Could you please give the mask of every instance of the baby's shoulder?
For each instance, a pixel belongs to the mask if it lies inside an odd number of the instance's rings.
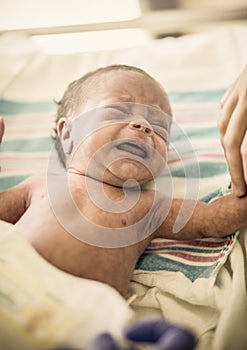
[[[26,196],[30,197],[30,196],[32,197],[35,192],[42,190],[42,192],[45,188],[46,182],[46,177],[44,173],[40,173],[38,174],[32,175],[25,180],[20,184],[20,187],[22,187],[26,194]]]
[[[40,186],[45,184],[46,180],[46,176],[45,173],[40,173],[32,175],[25,180],[25,184],[31,188],[36,186]]]

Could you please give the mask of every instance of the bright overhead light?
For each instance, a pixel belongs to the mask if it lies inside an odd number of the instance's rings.
[[[120,30],[111,30],[87,32],[43,35],[32,36],[31,38],[35,45],[44,50],[48,54],[65,54],[79,52],[109,50],[119,48],[126,48],[147,43],[150,37],[147,32],[141,29],[122,29]]]
[[[75,25],[84,24],[98,23],[128,20],[140,17],[141,11],[138,0],[68,0],[9,0],[7,1],[0,1],[0,30],[12,30],[25,29]]]

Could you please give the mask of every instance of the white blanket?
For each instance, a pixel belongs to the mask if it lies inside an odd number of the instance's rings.
[[[105,284],[76,277],[58,270],[43,259],[30,245],[22,235],[13,225],[0,221],[0,349],[7,350],[33,350],[54,348],[61,344],[79,349],[86,349],[89,341],[100,332],[110,332],[114,337],[121,339],[123,327],[130,321],[133,315],[125,300],[113,289]]]

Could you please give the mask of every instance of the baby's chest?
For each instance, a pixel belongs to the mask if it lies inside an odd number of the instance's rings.
[[[119,195],[118,190],[117,190],[109,196],[105,193],[94,193],[94,194],[86,192],[77,193],[74,201],[81,214],[89,221],[102,226],[115,228],[120,227],[127,227],[135,224],[148,218],[150,215],[153,202],[153,193],[132,191],[125,192],[125,196]]]

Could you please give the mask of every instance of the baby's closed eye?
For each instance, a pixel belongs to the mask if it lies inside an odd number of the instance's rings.
[[[103,122],[124,122],[124,123],[128,122],[129,117],[129,113],[127,108],[123,106],[114,105],[110,105],[102,111],[101,120]]]
[[[152,121],[151,124],[154,130],[154,132],[164,139],[167,143],[169,139],[169,127],[166,122],[160,121]]]

